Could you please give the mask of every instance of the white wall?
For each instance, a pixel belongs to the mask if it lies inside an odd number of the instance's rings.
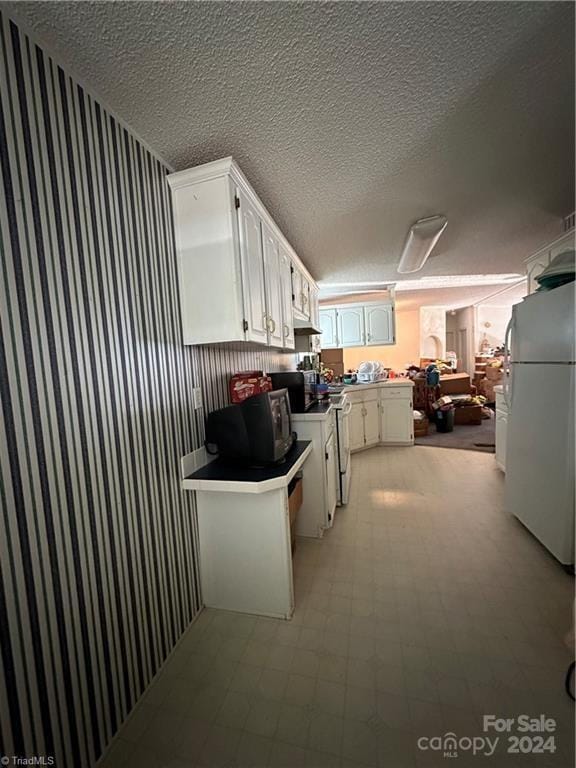
[[[446,336],[446,307],[424,306],[420,308],[420,356],[426,358],[444,358],[446,350],[445,348]]]
[[[506,328],[512,314],[512,305],[504,306],[477,305],[476,312],[475,347],[477,352],[480,350],[483,339],[486,338],[491,348],[503,345]]]

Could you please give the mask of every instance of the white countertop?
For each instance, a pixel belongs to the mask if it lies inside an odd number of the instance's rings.
[[[303,413],[291,413],[291,419],[293,423],[313,421],[323,421],[331,417],[333,409],[333,405],[328,399],[313,406],[307,411]]]
[[[342,393],[346,393],[368,389],[392,387],[412,387],[415,385],[411,380],[403,378],[396,379],[392,379],[369,383],[361,383],[348,385],[344,385]]]
[[[298,457],[290,462],[289,458],[290,454],[287,455],[287,464],[285,468],[281,465],[269,468],[270,477],[254,480],[248,479],[252,475],[266,475],[266,469],[258,470],[243,470],[234,467],[230,469],[230,479],[226,479],[226,471],[220,473],[216,472],[214,480],[210,478],[210,471],[202,473],[199,469],[192,476],[186,477],[182,480],[182,490],[189,490],[211,492],[223,492],[259,494],[286,487],[301,468],[312,451],[312,441],[299,441],[296,445]],[[247,479],[241,479],[238,475],[245,475]],[[213,469],[216,465],[210,462],[210,468]]]

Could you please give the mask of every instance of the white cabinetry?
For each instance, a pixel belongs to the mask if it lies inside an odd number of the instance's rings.
[[[246,338],[251,341],[268,342],[268,321],[266,307],[266,288],[262,250],[262,230],[260,217],[248,198],[242,191],[238,190],[239,210],[241,266],[244,290],[245,306],[245,315],[247,324],[246,333]]]
[[[262,229],[265,283],[266,290],[267,326],[269,335],[268,341],[271,346],[280,347],[284,346],[283,311],[282,282],[280,268],[279,243],[274,234],[266,224],[262,223]]]
[[[368,447],[377,444],[380,440],[379,415],[379,406],[378,402],[377,391],[375,391],[373,397],[369,397],[365,396],[364,403],[364,428],[365,446]]]
[[[399,445],[412,445],[414,441],[413,428],[413,410],[412,387],[401,386],[397,387],[389,386],[381,389],[380,396],[380,424],[381,440],[382,444]]]
[[[495,389],[496,404],[495,417],[495,460],[498,467],[504,472],[506,468],[506,451],[507,433],[508,409],[504,397],[501,385],[498,385]]]
[[[285,248],[280,245],[279,252],[280,277],[281,285],[282,311],[282,324],[283,346],[286,349],[295,349],[295,340],[293,320],[292,295],[292,267],[290,258]]]
[[[544,270],[556,256],[566,250],[572,250],[575,246],[575,231],[572,229],[548,245],[536,252],[525,261],[528,287],[528,293],[533,293],[538,287],[536,279]]]
[[[317,296],[317,287],[232,158],[221,160],[167,176],[173,196],[183,338],[184,344],[206,344],[247,341],[288,349],[294,349],[293,281],[287,270],[293,266],[298,277],[298,310],[303,318],[310,318],[310,295]]]
[[[388,345],[395,343],[395,320],[394,305],[392,301],[382,303],[346,304],[335,306],[324,306],[320,308],[320,325],[322,329],[321,347],[325,348]]]
[[[366,346],[386,345],[395,343],[394,307],[390,304],[381,304],[365,306],[364,310],[365,322]]]
[[[303,489],[303,502],[296,521],[296,533],[300,536],[319,538],[333,523],[337,500],[337,468],[336,445],[332,412],[322,415],[292,414],[292,424],[300,440],[311,440],[313,445],[312,452],[307,461]]]
[[[364,308],[361,306],[351,306],[337,308],[337,330],[339,346],[344,347],[355,347],[364,345],[365,340],[364,325]]]
[[[320,338],[321,348],[325,349],[338,347],[337,318],[337,314],[336,309],[320,309],[319,315],[319,319],[321,334],[321,340]]]
[[[364,420],[364,405],[361,400],[358,402],[353,402],[350,413],[349,421],[350,427],[350,448],[351,452],[359,450],[365,447]]]
[[[352,452],[375,445],[380,441],[379,420],[378,389],[374,388],[352,393],[348,395],[352,405],[350,416],[350,448]]]

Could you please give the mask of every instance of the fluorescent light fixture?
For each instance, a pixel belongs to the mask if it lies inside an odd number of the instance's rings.
[[[418,271],[423,267],[439,238],[447,225],[447,218],[441,214],[419,220],[410,228],[397,270],[400,273],[410,273]]]
[[[494,285],[494,286],[518,283],[525,279],[525,276],[518,273],[502,273],[497,274],[456,275],[438,276],[427,276],[415,279],[398,281],[395,286],[396,292],[421,290],[462,288],[480,286]]]

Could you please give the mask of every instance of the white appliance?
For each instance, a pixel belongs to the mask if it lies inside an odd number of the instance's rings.
[[[352,403],[344,394],[336,396],[332,396],[331,400],[336,413],[336,428],[339,480],[337,488],[339,505],[347,505],[349,498],[349,492],[351,476],[350,443],[350,429],[349,424],[352,407]]]
[[[549,291],[531,294],[513,308],[513,313],[506,334],[507,366],[511,372],[504,384],[504,394],[508,410],[505,491],[506,508],[519,519],[562,564],[567,566],[574,563],[574,410],[575,362],[574,333],[574,282]]]
[[[387,372],[380,361],[367,361],[361,363],[358,369],[357,376],[357,381],[360,383],[372,383],[378,381],[387,379]]]

